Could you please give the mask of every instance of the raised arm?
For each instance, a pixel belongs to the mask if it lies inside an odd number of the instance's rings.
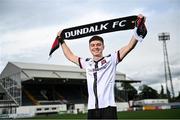
[[[126,46],[122,47],[119,51],[120,60],[124,60],[122,59],[135,47],[138,41],[136,40],[134,36],[133,35],[130,41]]]
[[[147,32],[147,31],[146,27],[144,23],[145,23],[145,17],[140,14],[139,16],[138,14],[138,18],[136,22],[136,26],[134,30],[134,35],[132,37],[130,41],[126,46],[122,47],[119,51],[120,60],[124,60],[123,59],[136,45],[138,41],[142,41],[145,36],[146,36]]]
[[[67,45],[63,39],[59,39],[60,41],[59,40],[60,43],[64,54],[68,60],[78,65],[79,65],[78,58],[79,60],[79,57],[75,55],[74,54]],[[61,31],[59,31],[57,35],[58,36],[60,37]]]

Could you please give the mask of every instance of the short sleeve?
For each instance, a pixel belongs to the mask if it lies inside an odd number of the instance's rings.
[[[79,57],[78,59],[79,65],[79,66],[81,69],[85,69],[86,67],[86,63],[85,59]]]
[[[117,65],[121,60],[120,61],[119,51],[116,51],[110,54],[113,55],[111,57],[112,61]]]

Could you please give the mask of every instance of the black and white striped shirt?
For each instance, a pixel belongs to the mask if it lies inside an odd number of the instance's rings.
[[[81,68],[86,70],[87,83],[88,87],[88,96],[89,94],[88,101],[88,109],[92,109],[103,108],[110,106],[116,106],[115,102],[114,93],[114,87],[116,71],[116,67],[119,62],[120,62],[120,58],[118,52],[114,52],[114,53],[104,57],[97,61],[95,61],[91,58],[85,58],[87,59],[80,58],[79,60],[79,64]]]

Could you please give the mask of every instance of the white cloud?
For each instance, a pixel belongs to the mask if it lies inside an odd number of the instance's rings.
[[[5,34],[1,36],[2,39],[1,44],[2,54],[4,54],[8,56],[10,55],[14,55],[24,53],[28,51],[33,51],[35,47],[36,48],[41,47],[47,44],[48,41],[47,40],[51,38],[50,34],[48,34],[48,30],[44,30],[43,28],[39,29],[34,29],[22,31],[16,31]]]

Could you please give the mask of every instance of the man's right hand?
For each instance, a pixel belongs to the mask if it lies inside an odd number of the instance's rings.
[[[57,34],[57,38],[59,42],[61,45],[65,42],[61,35],[62,31],[59,31]]]

